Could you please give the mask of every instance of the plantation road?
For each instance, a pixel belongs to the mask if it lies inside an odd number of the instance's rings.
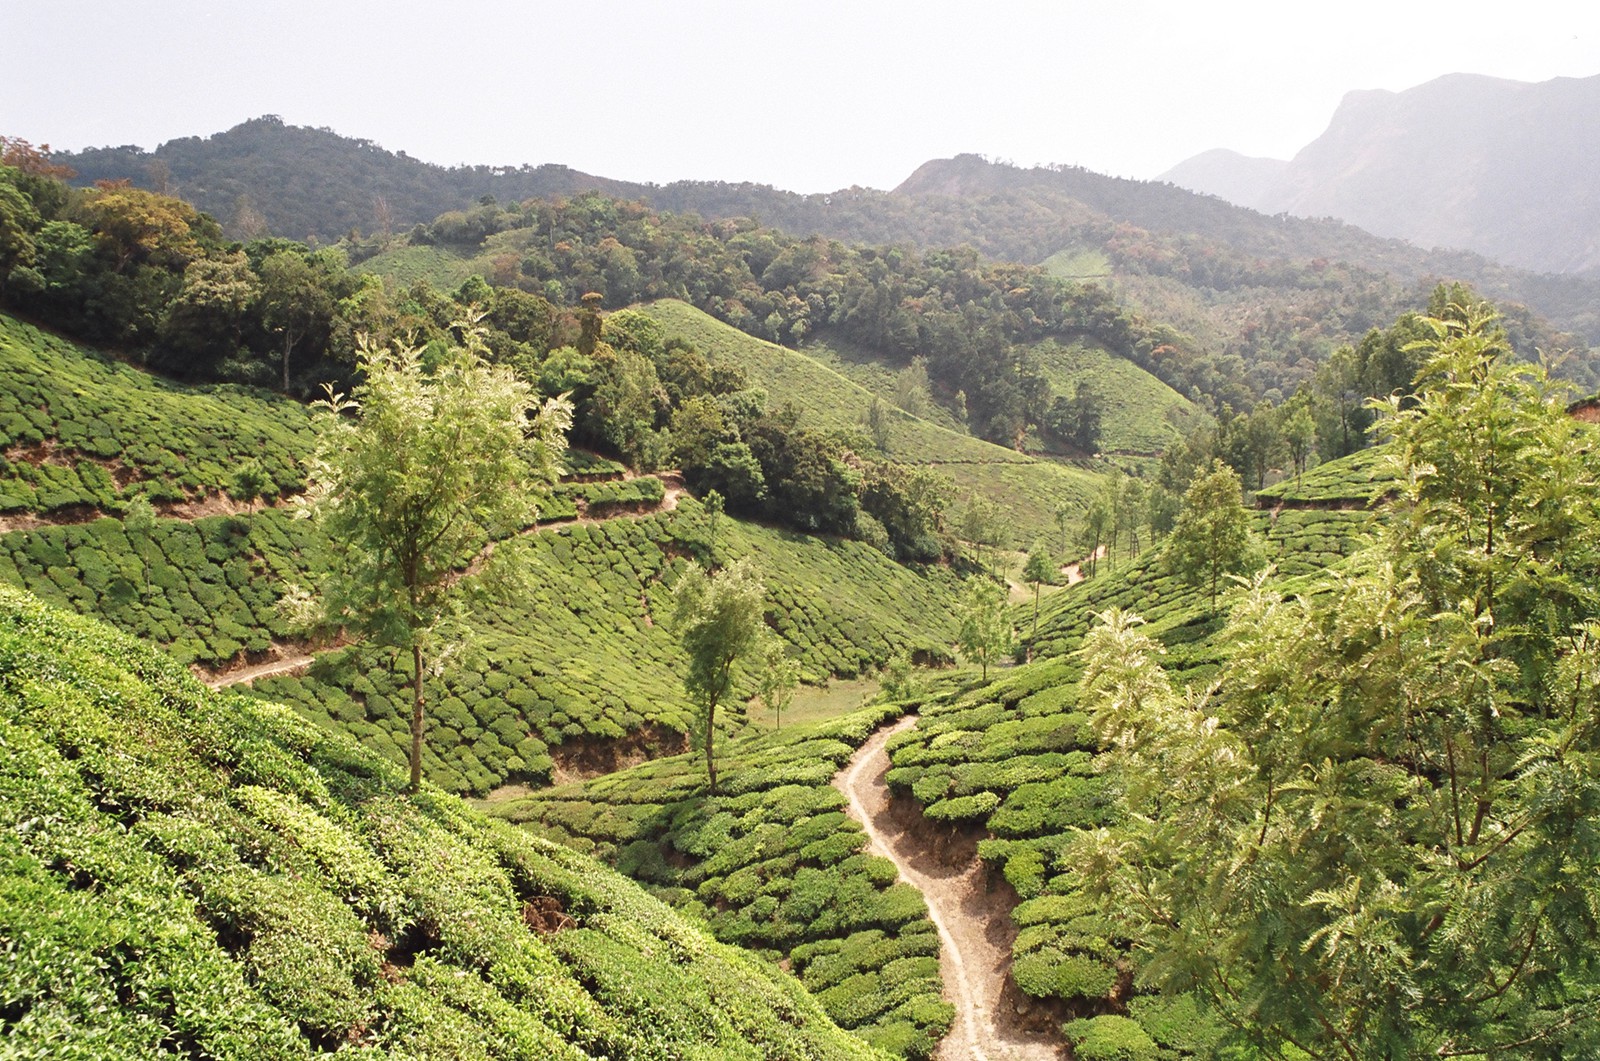
[[[941,940],[940,969],[948,999],[957,1009],[953,1025],[934,1055],[937,1061],[1051,1061],[1069,1056],[1061,1040],[1024,1028],[1005,994],[1012,930],[1008,910],[999,908],[982,886],[983,865],[975,859],[963,866],[947,867],[893,817],[886,775],[891,763],[885,747],[891,737],[916,725],[916,716],[908,716],[874,733],[833,780],[846,796],[851,816],[861,823],[868,837],[868,852],[892,859],[902,878],[922,893]]]

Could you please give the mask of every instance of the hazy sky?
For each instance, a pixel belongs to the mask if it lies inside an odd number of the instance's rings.
[[[1121,176],[1149,177],[1212,146],[1285,159],[1323,130],[1345,91],[1367,88],[1404,89],[1456,70],[1530,81],[1600,74],[1600,5],[1584,0],[1254,2],[1101,0],[951,2],[631,0],[579,2],[476,0],[0,0],[0,132],[65,149],[132,143],[150,149],[171,138],[215,133],[268,112],[294,125],[325,126],[434,163],[558,163],[614,178],[753,180],[807,193],[850,186],[893,187],[925,160],[970,151],[1023,164],[1066,162]]]

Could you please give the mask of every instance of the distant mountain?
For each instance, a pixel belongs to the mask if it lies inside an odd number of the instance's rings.
[[[1290,163],[1283,160],[1248,156],[1229,149],[1219,148],[1204,152],[1178,164],[1158,178],[1183,188],[1217,196],[1231,203],[1259,209]]]
[[[635,198],[643,187],[574,171],[564,165],[439,167],[384,148],[368,140],[345,137],[327,129],[292,126],[269,114],[205,138],[187,137],[166,142],[151,152],[135,146],[95,148],[53,156],[78,172],[77,181],[122,180],[183,198],[220,221],[233,236],[267,233],[297,239],[334,241],[353,229],[364,233],[403,229],[491,196],[503,202],[595,190]]]
[[[616,181],[557,165],[445,168],[327,130],[289,126],[268,115],[208,137],[170,141],[156,149],[108,148],[55,156],[78,170],[82,181],[117,177],[180,195],[220,219],[235,237],[257,232],[334,242],[350,232],[402,234],[446,212],[472,209],[487,195],[503,203],[594,191],[708,219],[749,218],[801,237],[814,235],[857,244],[901,244],[925,249],[969,245],[990,259],[1026,263],[1079,259],[1093,268],[1062,274],[1095,278],[1148,317],[1172,323],[1202,346],[1255,364],[1265,359],[1290,367],[1272,378],[1303,379],[1326,352],[1423,304],[1436,281],[1461,279],[1502,304],[1523,304],[1561,330],[1600,344],[1600,279],[1588,276],[1539,276],[1463,251],[1428,251],[1333,220],[1270,216],[1168,183],[1114,178],[1076,167],[1017,168],[972,155],[929,161],[891,192],[857,187],[808,196],[748,182],[688,181],[659,185]],[[1553,349],[1573,345],[1556,337]]]
[[[1335,217],[1378,234],[1405,239],[1422,247],[1461,247],[1521,268],[1549,272],[1571,272],[1600,268],[1600,76],[1528,83],[1455,73],[1402,92],[1358,91],[1346,95],[1325,132],[1286,163],[1214,151],[1191,158],[1160,178],[1271,214],[1284,212],[1303,217]]]

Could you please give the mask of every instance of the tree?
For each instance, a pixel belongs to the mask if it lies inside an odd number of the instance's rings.
[[[1246,566],[1251,544],[1248,516],[1242,502],[1242,489],[1237,473],[1218,459],[1207,474],[1196,479],[1185,493],[1181,509],[1167,544],[1167,560],[1174,570],[1187,579],[1208,589],[1211,609],[1214,613],[1220,580],[1225,574],[1242,572]]]
[[[756,695],[775,720],[776,728],[781,729],[781,714],[793,701],[800,678],[800,663],[789,654],[787,644],[770,630],[763,638],[760,653],[761,660],[756,679]]]
[[[958,531],[961,537],[974,545],[977,549],[978,563],[982,563],[984,546],[997,547],[1001,542],[1003,533],[999,505],[986,498],[972,493],[959,518]]]
[[[915,417],[925,417],[931,405],[930,380],[925,357],[918,356],[913,358],[910,364],[895,375],[893,401],[896,406]]]
[[[1034,600],[1031,641],[1037,641],[1039,598],[1041,584],[1054,581],[1055,567],[1048,550],[1043,541],[1034,544],[1027,557],[1023,571],[1023,579],[1034,586]]]
[[[283,391],[289,392],[291,384],[291,359],[295,349],[303,339],[331,321],[334,310],[333,300],[306,255],[292,250],[280,250],[265,258],[259,268],[260,280],[259,301],[263,322],[281,341],[281,374]]]
[[[891,434],[890,413],[887,404],[878,396],[874,394],[865,416],[865,421],[874,445],[880,452],[887,453]]]
[[[982,677],[986,682],[988,664],[992,658],[1003,655],[1013,644],[1013,631],[1006,614],[1006,593],[1004,587],[987,578],[975,578],[970,584],[960,615],[958,643],[962,653],[967,659],[980,661]]]
[[[1398,396],[1379,405],[1401,491],[1385,508],[1385,535],[1336,580],[1287,600],[1259,579],[1232,615],[1219,682],[1205,693],[1180,693],[1155,661],[1160,649],[1126,614],[1107,613],[1085,641],[1082,699],[1109,751],[1107,769],[1129,804],[1124,826],[1083,835],[1064,859],[1131,940],[1155,956],[1140,974],[1170,990],[1194,991],[1262,1055],[1338,1058],[1591,1057],[1600,1046],[1600,876],[1600,683],[1600,478],[1592,456],[1593,430],[1566,417],[1564,396],[1536,369],[1508,365],[1487,317],[1470,310],[1457,320],[1432,319],[1415,401]]]
[[[693,725],[693,738],[703,746],[710,795],[717,794],[717,781],[714,748],[716,711],[732,689],[734,664],[756,652],[767,629],[763,620],[765,587],[748,559],[740,559],[728,568],[708,575],[701,567],[690,565],[673,590],[672,624],[689,661],[683,683],[698,712]]]
[[[555,481],[572,413],[564,398],[538,402],[531,388],[504,367],[487,364],[477,332],[467,328],[467,345],[451,348],[433,373],[426,370],[416,347],[363,348],[357,364],[364,379],[348,398],[331,392],[320,408],[317,446],[310,461],[301,513],[315,520],[335,548],[336,565],[319,584],[315,599],[301,589],[290,598],[301,616],[356,631],[376,644],[411,652],[413,668],[410,765],[411,791],[420,785],[427,666],[443,661],[446,646],[459,642],[474,582],[463,570],[468,561],[488,547],[490,572],[514,570],[516,550],[492,543],[533,523],[537,501]]]
[[[1312,415],[1309,395],[1298,395],[1287,405],[1282,427],[1284,445],[1290,459],[1298,485],[1314,447],[1316,438],[1315,422]]]

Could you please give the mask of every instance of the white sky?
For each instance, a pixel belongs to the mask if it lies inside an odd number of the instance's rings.
[[[991,0],[987,2],[847,0],[524,0],[0,0],[0,133],[66,149],[131,143],[150,149],[171,138],[214,133],[262,113],[372,141],[433,163],[559,163],[613,178],[754,180],[801,192],[896,185],[924,161],[970,151],[1026,165],[1056,161],[1121,176],[1150,177],[1209,147],[1286,158],[1323,131],[1345,91],[1371,88],[1404,89],[1456,70],[1529,81],[1600,74],[1600,5],[1591,1],[1237,0]]]

